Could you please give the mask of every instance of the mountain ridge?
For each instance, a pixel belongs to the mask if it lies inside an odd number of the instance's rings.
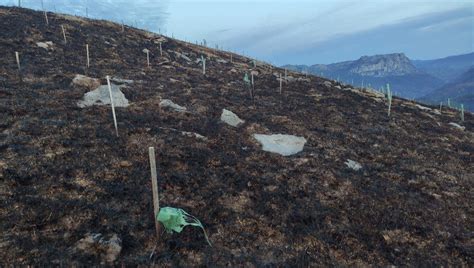
[[[342,81],[342,82],[363,87],[369,87],[379,89],[389,84],[397,94],[403,97],[410,98],[417,98],[426,95],[443,84],[443,81],[424,72],[417,69],[406,55],[402,53],[387,54],[368,56],[363,56],[356,60],[352,61],[347,61],[325,65],[319,64],[309,66],[303,65],[291,66],[293,65],[285,65],[284,68],[288,68],[297,71],[303,71]]]

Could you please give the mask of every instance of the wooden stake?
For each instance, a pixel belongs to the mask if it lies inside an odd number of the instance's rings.
[[[254,90],[254,75],[252,71],[251,73],[251,77],[252,91]]]
[[[157,239],[159,239],[160,233],[160,226],[157,217],[158,214],[160,209],[159,202],[159,196],[157,179],[157,175],[155,155],[154,147],[149,147],[149,156],[151,175],[152,183],[153,203],[154,211],[153,209],[153,214],[155,222],[155,227],[156,231]]]
[[[21,71],[20,60],[19,56],[19,52],[15,52],[16,59],[18,68],[18,71]]]
[[[160,41],[159,45],[160,51],[160,56],[162,57],[163,56],[162,51],[162,44]]]
[[[287,81],[287,69],[285,69],[285,81]]]
[[[280,72],[280,96],[282,93],[282,84],[283,78],[282,80],[282,75]]]
[[[122,34],[124,31],[124,24],[122,20],[121,29]]]
[[[65,29],[63,25],[61,25],[63,36],[65,44],[67,44],[66,33],[65,34]]]
[[[117,137],[119,137],[118,130],[117,122],[116,118],[115,109],[114,105],[112,92],[110,80],[110,78],[108,75],[106,76],[109,92],[111,105],[113,118]]]
[[[48,16],[46,11],[44,11],[45,18],[47,26],[48,24],[49,26],[49,23]]]
[[[150,50],[146,49],[147,59],[147,64],[148,68],[150,68],[150,64],[149,51]]]
[[[207,74],[206,73],[206,59],[203,59],[203,75]]]
[[[86,48],[87,62],[87,68],[91,67],[90,66],[89,50],[89,45],[87,44],[86,43]]]
[[[233,62],[233,55],[231,53],[230,57],[231,55],[231,59],[230,60],[232,64]]]

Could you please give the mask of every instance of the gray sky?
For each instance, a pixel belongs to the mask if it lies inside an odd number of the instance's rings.
[[[206,39],[209,44],[225,48],[280,65],[285,63],[302,64],[328,63],[359,58],[364,55],[404,52],[412,59],[429,59],[470,52],[474,51],[473,45],[474,27],[474,1],[463,1],[431,0],[427,1],[409,0],[378,0],[374,1],[320,0],[185,0],[43,0],[45,8],[84,16],[87,5],[89,17],[112,19],[156,31],[160,30],[168,35],[191,41]],[[23,6],[41,9],[41,0],[22,0]],[[0,0],[0,4],[14,5],[18,0]]]

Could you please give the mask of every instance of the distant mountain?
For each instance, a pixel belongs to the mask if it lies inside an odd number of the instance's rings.
[[[452,104],[457,107],[463,103],[466,110],[474,111],[474,66],[470,66],[472,67],[466,72],[450,83],[445,85],[431,93],[421,99],[422,101],[435,104],[439,104],[441,102],[447,103],[447,99],[449,98]]]
[[[431,60],[413,60],[412,62],[416,68],[438,78],[442,79],[446,82],[449,82],[457,78],[464,73],[468,71],[470,67],[474,65],[474,52],[468,54],[446,57],[446,58]]]
[[[318,64],[310,66],[302,65],[287,65],[283,67],[293,70],[307,72],[325,77],[327,77],[358,86],[370,87],[378,89],[389,83],[395,94],[408,98],[417,98],[425,95],[444,84],[442,80],[417,69],[413,64],[410,59],[402,53],[370,56],[364,56],[357,60],[337,63],[326,65]]]

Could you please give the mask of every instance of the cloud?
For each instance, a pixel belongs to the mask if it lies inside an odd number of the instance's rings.
[[[299,49],[288,50],[279,55],[273,54],[266,55],[270,60],[280,64],[289,63],[304,63],[308,64],[323,63],[330,63],[358,58],[363,55],[384,54],[398,52],[404,52],[410,57],[428,59],[471,52],[474,50],[473,45],[474,27],[472,23],[474,16],[470,8],[463,8],[444,12],[438,12],[404,19],[395,24],[383,25],[373,29],[346,34],[342,34],[321,42],[308,42],[308,46],[304,46]]]

